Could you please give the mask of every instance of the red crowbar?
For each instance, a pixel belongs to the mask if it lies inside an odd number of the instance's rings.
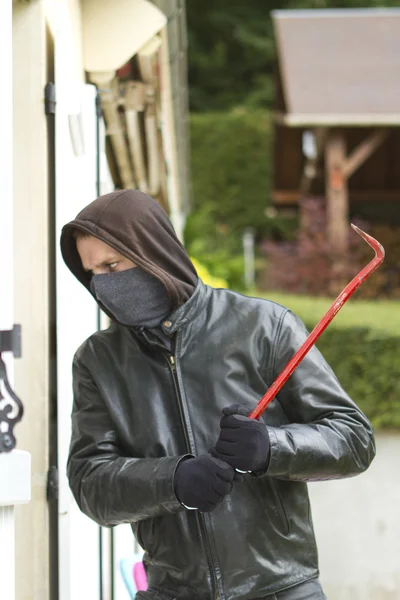
[[[256,407],[248,417],[256,419],[263,413],[267,406],[274,398],[322,333],[333,319],[345,303],[359,286],[378,268],[383,261],[385,256],[385,251],[381,244],[375,239],[363,231],[353,224],[351,224],[352,228],[375,250],[375,256],[371,262],[359,272],[343,290],[336,299],[330,308],[319,322],[293,357],[258,403]]]

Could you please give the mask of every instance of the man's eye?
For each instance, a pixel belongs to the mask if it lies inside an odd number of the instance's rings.
[[[109,270],[113,270],[117,267],[118,263],[119,262],[116,262],[108,264],[108,267],[111,269]]]

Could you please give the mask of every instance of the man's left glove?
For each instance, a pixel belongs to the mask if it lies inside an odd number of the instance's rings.
[[[269,462],[270,446],[270,442],[267,428],[263,422],[253,419],[247,418],[251,411],[248,407],[237,404],[222,409],[223,416],[220,422],[220,435],[212,453],[236,469],[243,471],[265,471]]]

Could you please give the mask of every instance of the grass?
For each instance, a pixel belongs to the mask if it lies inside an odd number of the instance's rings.
[[[350,298],[342,308],[329,327],[333,326],[338,329],[346,329],[350,327],[364,327],[395,336],[400,336],[400,300],[358,300]],[[334,299],[326,298],[305,296],[274,292],[253,294],[261,297],[265,297],[290,309],[309,325],[312,324],[316,325],[332,304]]]

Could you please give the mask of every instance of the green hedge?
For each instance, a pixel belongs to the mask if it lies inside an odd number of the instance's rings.
[[[230,286],[243,287],[242,235],[245,227],[253,227],[259,239],[272,232],[286,227],[287,220],[275,215],[269,216],[266,210],[270,203],[270,195],[272,171],[272,131],[270,114],[266,111],[241,109],[236,111],[216,113],[192,114],[190,118],[191,130],[191,169],[193,196],[193,205],[185,230],[185,244],[190,254],[206,266],[213,275],[227,280]]]
[[[318,340],[317,346],[335,372],[344,388],[369,418],[376,429],[400,429],[400,362],[399,358],[400,332],[400,301],[389,302],[355,301],[350,300]],[[305,323],[310,332],[333,301],[327,299],[317,299],[271,293],[268,297],[293,310]]]
[[[335,372],[344,388],[369,418],[376,429],[389,428],[400,429],[400,363],[398,359],[400,336],[392,336],[367,328],[348,327],[347,329],[337,329],[333,327],[326,330],[318,342],[317,346]],[[309,330],[316,324],[307,323]]]

